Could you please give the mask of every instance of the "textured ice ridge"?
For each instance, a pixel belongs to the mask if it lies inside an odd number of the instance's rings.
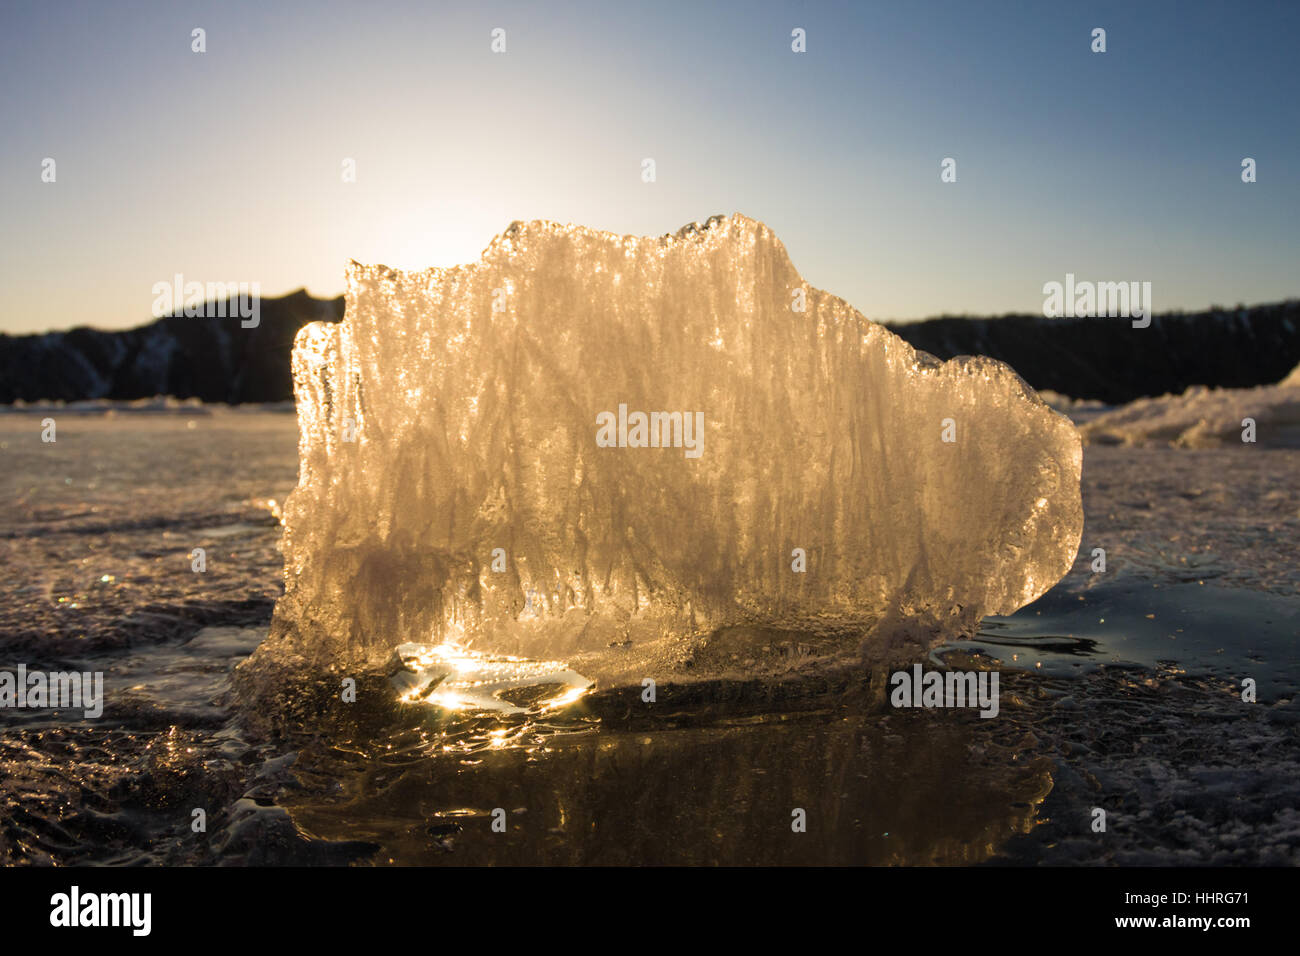
[[[1263,447],[1300,448],[1300,365],[1277,384],[1238,389],[1214,389],[1194,385],[1181,394],[1139,399],[1097,417],[1080,428],[1083,439],[1092,444],[1167,444],[1175,447],[1196,448],[1243,444],[1243,432],[1254,431],[1254,442]],[[1247,421],[1255,423],[1252,429],[1246,429]]]
[[[865,635],[866,647],[919,624],[937,636],[992,613],[1006,614],[1041,595],[1071,567],[1082,531],[1080,438],[1069,420],[1047,408],[1010,368],[993,360],[961,357],[942,364],[800,278],[780,241],[759,221],[718,217],[660,238],[629,237],[546,222],[514,223],[471,265],[409,273],[351,263],[344,322],[308,324],[297,336],[292,360],[300,428],[300,483],[285,506],[285,589],[263,654],[294,653],[323,664],[377,658],[410,641],[550,658],[641,641],[692,637],[735,626]]]

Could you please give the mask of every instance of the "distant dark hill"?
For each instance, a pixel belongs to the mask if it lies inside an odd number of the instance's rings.
[[[889,327],[913,345],[944,359],[961,354],[982,354],[1008,362],[1034,387],[1118,404],[1143,396],[1182,391],[1191,384],[1241,388],[1278,381],[1300,363],[1300,300],[1227,311],[1156,315],[1148,329],[1133,329],[1127,319],[1050,319],[1028,315],[993,318],[941,318]],[[83,328],[32,336],[0,336],[0,402],[97,399],[129,400],[164,395],[230,404],[292,400],[290,357],[294,335],[308,321],[341,319],[344,299],[320,300],[300,291],[280,299],[262,299],[259,327],[245,330],[236,318],[165,318],[134,329],[112,332]]]
[[[134,399],[165,395],[220,403],[271,402],[293,399],[290,360],[295,333],[308,321],[341,319],[344,299],[320,300],[302,290],[283,297],[261,299],[258,327],[242,328],[239,318],[207,318],[167,317],[127,331],[103,331],[81,327],[69,331],[23,336],[0,335],[0,403],[41,400]]]
[[[1023,314],[998,318],[940,318],[888,327],[916,347],[944,359],[963,354],[986,355],[1008,363],[1035,389],[1051,389],[1076,398],[1097,399],[1116,405],[1139,397],[1181,392],[1191,385],[1246,387],[1277,382],[1300,363],[1300,299],[1275,304],[1200,313],[1154,315],[1148,328],[1136,329],[1127,318],[1048,318]]]

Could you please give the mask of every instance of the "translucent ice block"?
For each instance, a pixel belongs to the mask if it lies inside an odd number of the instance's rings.
[[[985,358],[934,361],[832,295],[807,286],[768,227],[739,215],[685,228],[673,237],[637,238],[545,222],[513,223],[473,265],[408,273],[352,263],[344,322],[308,324],[298,335],[292,358],[300,428],[300,483],[285,507],[285,589],[264,654],[288,651],[322,662],[375,658],[408,641],[551,658],[653,639],[686,639],[735,625],[866,635],[867,646],[919,621],[940,631],[969,625],[984,614],[1007,614],[1042,594],[1072,566],[1082,530],[1079,436],[1069,421],[1043,404],[1009,367]]]

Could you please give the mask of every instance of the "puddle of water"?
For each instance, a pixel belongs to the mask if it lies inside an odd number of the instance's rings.
[[[332,747],[304,751],[293,769],[301,786],[281,797],[297,825],[322,838],[363,840],[383,847],[371,862],[405,865],[751,865],[972,864],[988,859],[1011,835],[1028,833],[1039,823],[1038,808],[1053,786],[1049,763],[994,744],[978,720],[953,720],[950,714],[916,711],[884,716],[863,714],[837,700],[832,712],[788,720],[779,715],[746,724],[538,737],[528,745],[484,750],[453,762],[422,747],[381,759]]]
[[[1255,679],[1260,702],[1270,703],[1293,694],[1300,683],[1300,599],[1274,594],[1195,583],[1164,585],[1131,579],[1080,590],[1058,588],[1011,616],[985,618],[974,640],[951,642],[935,651],[938,659],[954,651],[981,651],[1005,666],[1063,676],[1086,673],[1104,665],[1174,668],[1191,676],[1213,676],[1239,685],[1244,678]]]

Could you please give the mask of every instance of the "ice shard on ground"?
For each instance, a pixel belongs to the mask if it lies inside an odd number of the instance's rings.
[[[285,590],[262,654],[291,653],[318,664],[387,657],[397,645],[450,643],[500,653],[555,658],[632,642],[697,636],[732,626],[889,636],[880,629],[918,621],[944,628],[968,625],[984,614],[1009,613],[1042,594],[1072,566],[1082,530],[1079,437],[1070,422],[1044,405],[1009,367],[985,358],[958,358],[942,364],[803,280],[768,227],[739,215],[715,218],[663,238],[636,238],[545,222],[513,223],[473,265],[408,273],[352,263],[344,321],[304,326],[295,343],[293,365],[300,429],[300,483],[285,507]]]

